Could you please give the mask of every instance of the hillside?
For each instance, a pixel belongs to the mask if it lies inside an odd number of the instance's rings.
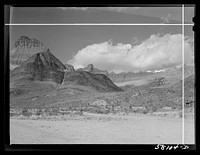
[[[189,76],[185,78],[184,79],[184,95],[186,98],[189,97],[194,98],[195,86],[195,76],[194,74]],[[179,96],[182,96],[182,80],[178,81],[180,82],[175,83],[172,87],[172,89],[177,91]]]
[[[69,84],[80,85],[88,87],[96,88],[95,89],[102,92],[117,91],[122,91],[122,89],[121,89],[115,85],[113,83],[106,75],[100,74],[93,74],[89,72],[83,71],[78,71],[74,72],[66,72],[64,77],[63,84],[65,85]]]

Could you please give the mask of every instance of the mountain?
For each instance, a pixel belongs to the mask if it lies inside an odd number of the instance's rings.
[[[20,80],[23,84],[27,81],[49,81],[54,82],[58,84],[69,85],[67,84],[74,85],[78,85],[88,87],[102,92],[117,91],[122,91],[122,89],[121,89],[114,84],[113,83],[106,75],[100,74],[95,74],[85,71],[75,71],[73,66],[67,64],[65,65],[51,53],[49,49],[48,48],[45,52],[41,52],[34,55],[24,62],[22,64],[11,71],[11,81],[18,81]]]
[[[15,67],[19,65],[35,54],[41,52],[45,51],[46,49],[46,48],[43,43],[42,43],[36,39],[35,38],[31,39],[29,37],[25,36],[21,36],[15,43],[10,52],[10,58],[11,70]]]
[[[80,68],[76,70],[79,71],[85,71],[95,74],[103,74],[108,75],[108,72],[106,70],[102,70],[95,68],[93,64],[89,64],[87,67],[83,68]]]
[[[64,76],[64,71],[66,68],[59,59],[58,59],[51,53],[49,49],[48,48],[45,52],[41,52],[36,54],[32,56],[18,67],[11,71],[11,80],[16,79],[34,80],[43,81],[51,81],[61,84]]]
[[[116,86],[106,75],[102,74],[95,74],[85,71],[76,71],[74,72],[65,72],[65,74],[63,82],[64,85],[72,84],[75,85],[79,85],[89,87],[97,90],[101,92],[118,91],[122,91],[122,89]]]

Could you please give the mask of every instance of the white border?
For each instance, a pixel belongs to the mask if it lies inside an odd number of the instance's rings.
[[[159,25],[163,26],[170,25],[178,26],[182,26],[182,144],[184,144],[184,124],[185,126],[184,119],[184,25],[189,25],[193,26],[195,24],[185,24],[184,21],[184,5],[182,5],[182,23],[180,24],[176,24],[158,23],[47,23],[43,24],[29,23],[7,23],[4,25],[9,26],[19,26],[37,26],[46,26],[51,25],[60,26],[64,25],[63,26],[69,25],[73,26],[80,25],[111,25],[125,25],[123,26],[130,25],[148,25]]]
[[[185,128],[184,124],[185,126],[184,119],[184,5],[182,5],[182,143],[183,145],[185,140],[184,137],[184,133],[185,135],[184,130],[184,126]]]
[[[57,26],[62,25],[60,26],[65,25],[73,25],[71,26],[76,25],[125,25],[123,26],[130,25],[163,25],[161,26],[166,25],[173,25],[177,26],[190,25],[195,25],[193,24],[183,24],[185,23],[177,24],[172,24],[156,23],[145,23],[147,24],[143,23],[145,24],[140,23],[136,24],[138,23],[133,24],[129,23],[69,23],[65,24],[67,23],[63,24],[55,23],[51,23],[43,24],[45,23],[41,24],[29,23],[20,23],[16,24],[8,23],[4,25],[26,25],[24,26],[28,25],[26,26],[31,25],[42,25],[40,26],[45,25],[43,26],[48,25],[53,25]]]

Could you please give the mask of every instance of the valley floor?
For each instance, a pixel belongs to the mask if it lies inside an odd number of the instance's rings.
[[[182,118],[171,118],[139,114],[123,116],[117,115],[92,114],[88,113],[84,113],[84,115],[80,116],[68,116],[64,118],[59,119],[54,117],[47,119],[35,119],[31,118],[20,119],[16,117],[11,117],[10,122],[10,143],[13,144],[182,144]],[[194,144],[194,119],[185,119],[184,138],[184,143],[189,144]]]

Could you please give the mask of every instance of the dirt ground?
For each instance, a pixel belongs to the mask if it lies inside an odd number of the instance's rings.
[[[10,118],[10,140],[11,144],[182,144],[182,124],[182,118],[171,118],[139,114],[128,116],[113,115],[91,114],[85,114],[82,116],[68,116],[64,118],[36,119],[28,119]],[[184,144],[194,144],[194,119],[185,119],[184,136]]]

